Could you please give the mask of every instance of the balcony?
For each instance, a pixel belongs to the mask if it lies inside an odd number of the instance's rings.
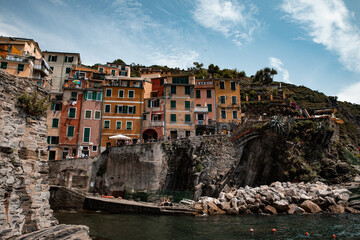
[[[208,107],[207,106],[201,107],[203,106],[195,106],[194,112],[199,113],[208,113]]]
[[[151,121],[150,126],[153,127],[163,127],[164,125],[164,121]]]
[[[42,65],[38,64],[35,64],[34,67],[34,69],[42,71],[45,75],[49,75],[49,71]]]

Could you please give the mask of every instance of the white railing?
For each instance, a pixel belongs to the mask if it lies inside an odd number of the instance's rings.
[[[206,106],[207,107],[195,106],[194,112],[198,112],[207,113],[208,111],[208,107]]]

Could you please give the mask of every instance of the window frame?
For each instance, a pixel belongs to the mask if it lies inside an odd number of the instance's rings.
[[[172,94],[176,94],[176,86],[171,86],[171,87],[170,91],[171,89],[170,93]]]
[[[176,100],[171,100],[170,103],[170,108],[172,109],[176,109]]]
[[[68,125],[67,128],[66,133],[66,137],[71,138],[73,138],[75,135],[75,126],[71,125]],[[72,132],[72,136],[69,136],[69,128],[72,127],[73,128]]]
[[[101,111],[99,110],[94,110],[94,120],[101,120]],[[99,118],[96,118],[96,115],[97,111],[100,115]]]
[[[226,104],[226,96],[220,96],[220,103],[222,104]],[[223,100],[224,100],[224,101],[223,102]]]
[[[220,81],[219,84],[219,88],[222,90],[226,89],[225,88],[225,81]]]
[[[72,119],[76,119],[77,108],[75,107],[69,107],[68,116],[67,118]],[[74,117],[70,117],[70,115],[71,109],[75,109],[75,112]]]
[[[221,119],[226,119],[227,115],[226,117],[227,113],[226,115],[226,109],[221,109]],[[223,111],[224,113],[224,118],[223,115]]]
[[[201,98],[201,90],[196,90],[196,98]]]
[[[185,123],[191,123],[191,115],[189,114],[185,114]],[[188,119],[187,120],[187,118],[188,118]]]
[[[111,104],[105,104],[104,107],[104,113],[112,113],[111,112]],[[109,111],[107,112],[107,106],[109,106]]]
[[[230,89],[233,91],[237,90],[236,89],[236,84],[233,80],[231,83],[230,81]],[[234,89],[233,87],[234,85]]]
[[[116,123],[116,130],[121,130],[122,128],[122,121],[117,120]],[[118,123],[120,123],[120,128],[118,128]]]
[[[89,143],[91,139],[91,128],[89,127],[84,127],[83,130],[83,140],[82,138],[83,142],[84,143]],[[89,134],[88,141],[85,141],[85,129],[89,129]]]
[[[231,103],[232,105],[236,105],[237,103],[237,97],[235,96],[231,96]],[[234,102],[234,100],[235,100],[235,101]]]
[[[112,89],[110,88],[106,88],[105,92],[105,96],[108,97],[112,97]],[[108,91],[110,91],[110,96],[108,96]]]
[[[233,117],[232,115],[233,119],[238,119],[238,111],[232,111],[232,112]],[[236,114],[236,117],[234,117],[234,114]]]
[[[92,118],[92,110],[86,109],[84,115],[84,119],[88,119],[91,120]],[[87,118],[86,116],[87,112],[90,112],[90,118]]]
[[[118,91],[118,98],[124,98],[125,92],[125,90],[121,89]],[[120,96],[120,93],[122,93],[122,96]]]
[[[135,98],[135,91],[133,90],[128,90],[128,98],[130,98],[132,99]],[[130,96],[131,91],[133,94],[133,96],[131,97]]]
[[[176,123],[176,114],[170,114],[170,122],[172,123]]]
[[[132,130],[133,130],[133,121],[126,121],[126,130]],[[128,126],[129,123],[131,123],[131,128],[129,129]]]
[[[7,69],[8,63],[9,62],[1,62],[0,67],[0,69]],[[4,66],[5,66],[5,67],[4,68]]]
[[[61,119],[57,118],[53,118],[52,121],[52,128],[59,128],[59,123],[60,121],[59,120]],[[56,126],[54,126],[54,120],[57,120],[57,122]]]
[[[212,98],[212,93],[210,89],[208,89],[207,92],[207,98]],[[209,95],[209,93],[210,93],[210,94]]]
[[[190,101],[185,101],[185,109],[190,109],[191,104]]]
[[[104,120],[103,125],[103,129],[110,129],[111,123],[111,121],[109,120]],[[104,123],[108,122],[108,127],[106,127],[106,124]]]

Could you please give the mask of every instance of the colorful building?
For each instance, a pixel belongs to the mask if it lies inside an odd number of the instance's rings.
[[[114,77],[130,77],[130,66],[117,64],[109,63],[105,64],[107,65],[98,65],[98,72],[100,73],[104,73],[104,74],[109,76],[111,80]]]
[[[165,106],[164,87],[164,83],[166,79],[165,77],[159,77],[157,78],[152,78],[151,80],[152,86],[152,90],[149,97],[145,98],[144,104],[143,123],[143,139],[145,143],[152,140],[158,140],[164,138],[165,128]]]
[[[195,135],[194,114],[194,91],[195,79],[194,75],[189,75],[183,74],[181,75],[166,76],[164,84],[165,102],[165,137],[175,138],[180,137],[184,137],[191,136]]]
[[[8,37],[4,37],[0,36],[0,68],[12,75],[19,77],[23,77],[32,79],[33,83],[43,87],[50,90],[51,71],[45,59],[43,59],[41,50],[37,42],[32,39],[20,38]]]
[[[143,107],[145,92],[145,81],[140,78],[114,78],[111,80],[106,75],[108,84],[104,88],[104,97],[102,115],[103,113],[102,124],[101,151],[103,151],[108,147],[118,145],[118,140],[109,139],[110,136],[121,134],[131,138],[133,143],[139,142],[142,137],[142,119]]]
[[[215,95],[216,119],[216,132],[220,132],[227,133],[232,130],[236,128],[241,122],[241,113],[240,90],[240,80],[232,79],[214,79]]]
[[[81,65],[80,53],[58,52],[45,51],[42,53],[44,58],[48,63],[53,72],[52,77],[52,83],[51,94],[57,94],[61,93],[63,89],[62,90],[63,85],[65,82],[70,76],[70,72],[73,67],[74,66]]]
[[[208,134],[214,134],[215,132],[216,121],[215,100],[215,91],[213,81],[212,79],[195,79],[195,110],[194,108],[195,115],[195,127],[196,135],[201,135],[205,133]]]

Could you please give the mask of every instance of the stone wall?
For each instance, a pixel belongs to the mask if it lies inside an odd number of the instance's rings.
[[[32,117],[27,115],[23,110],[16,107],[16,103],[19,96],[24,92],[33,93],[36,91],[43,96],[47,95],[45,91],[33,85],[25,79],[18,79],[0,70],[0,157],[0,180],[0,238],[4,239],[18,236],[56,225],[58,221],[53,217],[49,202],[49,184],[47,175],[48,171],[46,145],[46,121],[45,117]]]

